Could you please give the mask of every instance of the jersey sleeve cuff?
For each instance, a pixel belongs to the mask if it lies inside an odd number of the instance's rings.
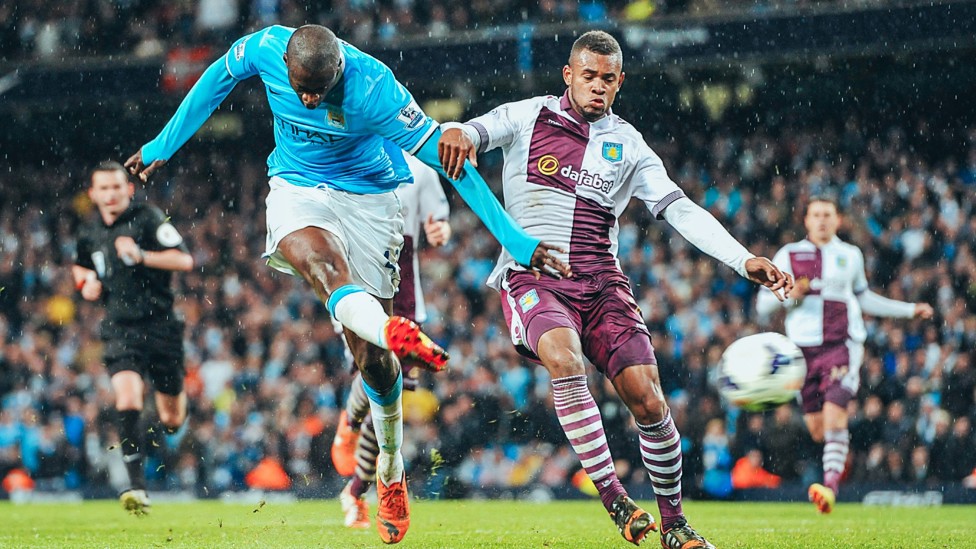
[[[477,133],[478,139],[478,153],[482,153],[486,151],[488,146],[489,140],[488,132],[485,126],[478,122],[473,121],[464,124],[465,130],[472,129]]]
[[[434,132],[440,128],[440,126],[435,120],[424,134],[416,143],[411,149],[407,150],[408,153],[413,156],[416,156],[418,151],[423,147],[434,133]]]

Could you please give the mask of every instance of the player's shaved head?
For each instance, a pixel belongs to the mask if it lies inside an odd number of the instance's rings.
[[[307,25],[297,29],[292,35],[288,42],[284,60],[287,67],[289,83],[298,95],[304,106],[309,109],[316,109],[340,79],[343,59],[338,40],[330,29],[317,25]]]
[[[577,58],[581,52],[588,51],[603,55],[614,57],[622,64],[622,52],[618,42],[613,36],[606,32],[594,30],[596,31],[589,31],[580,36],[574,43],[569,56],[569,64],[572,65],[575,58]]]
[[[338,70],[341,58],[338,40],[332,31],[324,26],[316,25],[305,25],[295,31],[288,42],[286,52],[290,69],[300,69],[315,75],[334,75]]]

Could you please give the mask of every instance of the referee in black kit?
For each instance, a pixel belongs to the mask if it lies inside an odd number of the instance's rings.
[[[145,391],[143,376],[149,377],[155,390],[155,401],[160,421],[169,435],[175,434],[185,422],[187,403],[184,385],[183,323],[175,317],[171,271],[191,271],[193,262],[180,234],[157,207],[143,202],[133,202],[134,187],[122,165],[116,162],[102,162],[92,172],[88,193],[99,214],[80,230],[72,273],[77,288],[85,300],[104,302],[106,315],[101,327],[105,364],[111,375],[122,452],[131,486],[120,495],[123,508],[136,515],[144,515],[150,506],[144,474],[144,435],[138,427]]]

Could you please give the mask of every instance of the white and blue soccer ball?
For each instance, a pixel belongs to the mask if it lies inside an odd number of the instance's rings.
[[[800,349],[784,335],[772,331],[740,338],[731,344],[722,355],[719,374],[719,389],[724,398],[736,406],[749,410],[762,410],[794,400],[802,386],[806,373],[806,362]]]

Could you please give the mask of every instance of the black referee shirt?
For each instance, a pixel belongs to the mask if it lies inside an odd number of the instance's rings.
[[[101,299],[106,304],[106,322],[123,322],[157,320],[175,320],[173,309],[174,297],[171,287],[172,271],[148,268],[141,264],[127,266],[117,254],[114,241],[121,236],[130,236],[143,251],[159,251],[175,248],[184,252],[188,251],[180,234],[157,207],[143,202],[133,202],[115,221],[111,226],[105,224],[100,215],[82,227],[77,244],[75,264],[95,271],[103,286]]]

